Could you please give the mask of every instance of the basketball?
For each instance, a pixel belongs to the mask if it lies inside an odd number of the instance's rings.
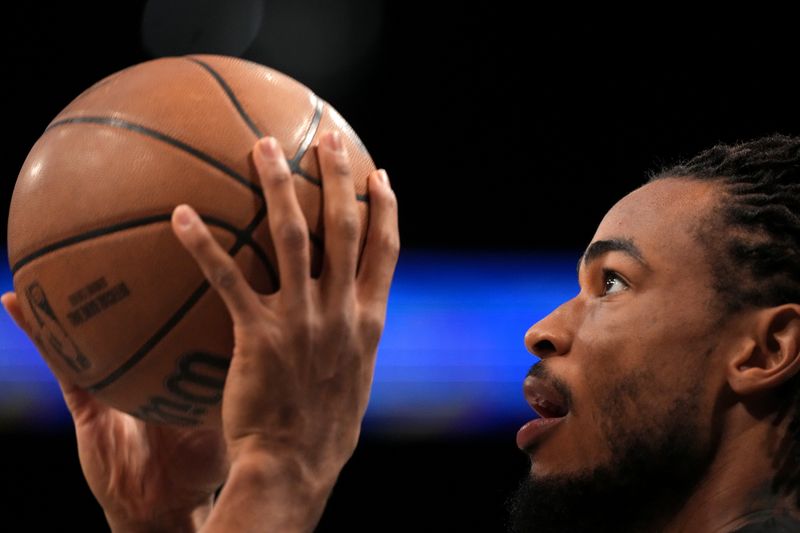
[[[184,426],[219,425],[223,387],[233,348],[232,321],[221,299],[209,285],[196,263],[175,237],[170,224],[171,213],[178,204],[190,204],[205,221],[216,240],[232,256],[255,291],[266,294],[279,290],[280,276],[268,226],[268,210],[250,153],[257,139],[270,134],[280,142],[294,176],[297,196],[309,226],[313,277],[319,275],[323,256],[322,197],[316,150],[317,138],[325,131],[338,130],[349,153],[355,179],[363,246],[368,212],[367,175],[376,168],[362,143],[341,115],[298,81],[263,65],[227,56],[196,55],[156,59],[130,67],[103,79],[82,93],[55,117],[32,148],[18,176],[9,209],[8,249],[14,287],[38,348],[54,375],[89,391],[106,404],[145,420]]]

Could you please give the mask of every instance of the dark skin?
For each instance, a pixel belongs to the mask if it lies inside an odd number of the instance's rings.
[[[172,228],[179,241],[189,251],[230,312],[234,326],[235,347],[223,394],[221,431],[194,431],[149,425],[97,403],[83,391],[62,384],[67,402],[74,417],[83,472],[115,532],[198,531],[311,531],[316,526],[339,473],[355,448],[369,397],[378,343],[384,324],[389,288],[400,249],[396,200],[384,170],[369,175],[370,213],[363,253],[359,253],[360,226],[353,176],[347,149],[337,131],[322,134],[318,149],[323,185],[326,254],[320,278],[312,278],[307,224],[294,189],[294,181],[283,151],[274,138],[263,138],[253,147],[253,161],[270,208],[269,223],[281,273],[281,289],[267,296],[254,291],[236,264],[189,206],[178,206],[173,213]],[[23,330],[32,335],[14,293],[3,294],[3,305]],[[212,495],[224,480],[226,484],[212,507]]]
[[[84,390],[67,383],[60,383],[66,404],[73,418],[81,466],[89,487],[101,506],[113,531],[126,532],[149,531],[193,531],[205,521],[211,510],[214,492],[222,485],[228,473],[229,465],[222,433],[219,429],[194,429],[150,424],[101,403]],[[15,293],[2,295],[2,304],[22,330],[31,331],[23,315]]]
[[[667,178],[626,195],[605,217],[579,267],[580,293],[537,324],[526,334],[526,345],[571,392],[571,411],[530,449],[533,476],[571,475],[611,461],[616,444],[630,435],[658,436],[663,423],[678,415],[669,410],[675,398],[692,398],[692,411],[680,414],[692,419],[697,445],[708,452],[708,464],[677,510],[668,514],[651,513],[638,530],[673,532],[730,532],[767,514],[798,515],[795,491],[776,488],[775,479],[786,469],[784,436],[790,421],[774,392],[800,372],[800,303],[749,309],[725,316],[714,291],[711,264],[696,230],[725,196],[717,185]],[[397,249],[394,197],[376,175],[371,181],[373,228],[385,228],[369,236],[365,264],[356,275],[356,249],[352,231],[339,225],[326,249],[343,251],[319,283],[308,279],[307,242],[296,242],[308,232],[286,230],[303,222],[295,204],[283,158],[272,153],[255,162],[263,167],[265,194],[287,210],[270,222],[275,235],[282,235],[281,271],[296,273],[274,298],[254,295],[196,219],[183,222],[176,211],[175,230],[225,300],[236,323],[238,371],[231,371],[237,386],[226,391],[223,419],[231,471],[221,498],[205,525],[206,531],[257,530],[311,531],[318,520],[336,477],[355,446],[368,395],[372,366]],[[323,172],[331,185],[326,194],[353,198],[345,156],[328,139],[323,146]],[[282,385],[285,394],[269,397],[259,393]],[[299,417],[279,416],[289,406]],[[280,328],[271,327],[275,320],[289,321]],[[320,410],[319,406],[333,404],[341,409]],[[13,316],[13,303],[3,298]],[[603,408],[612,405],[613,417]]]
[[[573,403],[569,413],[529,448],[533,479],[578,474],[611,462],[617,447],[634,438],[657,440],[676,415],[686,419],[686,427],[696,428],[693,440],[707,468],[675,510],[659,516],[657,500],[641,530],[672,532],[731,532],[767,511],[799,516],[795,491],[777,491],[772,485],[780,469],[781,442],[790,421],[773,393],[800,371],[800,303],[766,308],[748,308],[727,316],[713,287],[711,264],[697,231],[725,195],[719,185],[670,177],[647,185],[622,198],[605,216],[579,265],[580,293],[531,328],[526,335],[527,348],[542,359],[541,364],[568,388]],[[679,397],[694,407],[688,412],[675,413],[672,408]]]

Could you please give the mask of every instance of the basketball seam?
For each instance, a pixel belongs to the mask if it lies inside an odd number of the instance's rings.
[[[167,321],[130,357],[123,363],[101,380],[84,388],[89,392],[96,393],[114,382],[126,373],[140,361],[165,337],[169,334],[172,330],[195,305],[200,300],[210,287],[208,281],[204,280],[201,284]]]
[[[45,131],[67,124],[92,123],[121,128],[148,136],[164,142],[189,154],[216,168],[246,187],[262,201],[261,208],[248,226],[236,234],[236,240],[228,253],[234,257],[244,244],[253,243],[252,233],[264,219],[267,213],[267,204],[262,188],[204,152],[166,134],[138,124],[112,117],[74,117],[60,120],[50,125]],[[89,391],[96,392],[106,387],[124,375],[148,354],[181,320],[197,303],[207,291],[209,287],[208,280],[204,281],[168,320],[129,358],[103,379],[88,387]],[[302,171],[299,166],[299,162],[308,150],[319,126],[324,108],[323,102],[317,97],[314,116],[294,158],[289,162],[294,173],[318,187],[322,189],[322,182]],[[240,117],[258,138],[262,136],[256,125],[247,114],[230,87],[220,75],[204,62],[187,57],[186,59],[200,65],[216,80],[237,110]],[[313,246],[324,248],[324,241],[313,233],[309,227],[309,236]],[[279,279],[268,260],[267,268],[274,276],[274,286],[278,291]],[[356,194],[356,200],[369,203],[368,195]],[[48,249],[42,255],[54,250]],[[268,259],[265,254],[259,258]],[[71,245],[74,241],[64,245]]]
[[[299,146],[296,154],[287,161],[291,171],[317,187],[322,188],[321,180],[305,172],[300,166],[300,161],[308,150],[320,124],[325,102],[314,93],[308,90],[315,99],[314,112],[307,131]],[[192,56],[184,56],[185,59],[202,67],[220,86],[226,94],[239,115],[257,139],[263,137],[264,135],[244,108],[243,104],[237,98],[232,88],[225,80],[223,76],[207,63]],[[358,194],[356,194],[357,201],[369,203],[368,195]]]
[[[46,129],[45,133],[55,128],[71,124],[93,124],[120,128],[147,136],[166,143],[195,157],[232,178],[238,183],[247,187],[253,194],[260,193],[261,207],[249,225],[238,233],[237,240],[227,254],[234,256],[244,243],[243,235],[247,235],[247,239],[252,241],[252,231],[266,218],[267,206],[261,187],[244,178],[230,168],[204,152],[166,134],[141,125],[113,117],[73,117],[63,119],[53,123]],[[148,341],[122,364],[100,381],[87,388],[95,392],[113,383],[145,357],[175,326],[205,293],[207,281],[204,281],[186,302],[156,332]],[[64,244],[56,249],[62,249],[72,244],[91,239],[93,231],[87,237],[76,241],[76,236],[60,241]],[[58,243],[54,243],[34,253],[42,256],[53,251]],[[279,277],[275,274],[273,287],[277,290],[279,286]],[[320,241],[315,235],[310,241],[317,246]],[[267,272],[276,273],[271,264]],[[18,262],[16,271],[22,265]]]
[[[231,88],[220,74],[213,69],[210,65],[192,56],[186,56],[183,58],[200,66],[210,74],[217,82],[225,92],[229,99],[236,109],[239,115],[256,137],[261,139],[264,135],[247,113]]]
[[[324,103],[316,94],[312,93],[316,100],[314,107],[314,113],[302,141],[298,147],[297,153],[287,162],[292,172],[297,174],[313,185],[322,188],[322,181],[303,171],[299,164],[310,147],[312,141],[318,130],[324,109]]]
[[[70,124],[91,124],[104,125],[129,130],[166,143],[187,153],[214,167],[248,189],[261,200],[263,200],[263,192],[262,188],[226,165],[203,151],[169,135],[154,129],[135,123],[115,117],[93,116],[82,116],[62,119],[52,123],[46,128],[45,133],[55,128]]]
[[[314,113],[304,136],[295,154],[287,163],[293,173],[299,175],[306,180],[321,189],[322,181],[306,173],[298,165],[310,147],[314,137],[318,130],[324,110],[325,102],[314,93],[307,89],[311,95],[315,98]],[[216,80],[236,109],[240,117],[248,126],[253,133],[259,138],[263,136],[255,122],[245,110],[232,88],[225,80],[223,76],[207,63],[193,56],[184,56],[185,59],[200,66]],[[309,238],[313,245],[324,251],[324,240],[312,232],[309,227]],[[356,200],[369,202],[366,196],[356,194]]]
[[[287,162],[292,172],[299,175],[312,184],[322,189],[322,181],[305,172],[300,166],[300,162],[309,148],[313,139],[317,132],[320,124],[326,103],[315,94],[311,93],[316,99],[314,116],[313,116],[303,140],[300,145],[296,154]],[[364,195],[356,193],[356,200],[362,202],[369,203],[368,195]]]
[[[121,223],[94,229],[66,238],[43,247],[38,250],[27,255],[15,263],[10,270],[14,277],[20,269],[35,260],[54,252],[82,242],[143,226],[170,221],[172,213],[167,213],[126,221]],[[276,286],[278,278],[273,265],[263,249],[252,237],[252,235],[247,235],[245,244],[251,247],[262,262],[267,270],[272,282]],[[207,225],[220,228],[234,235],[238,236],[243,232],[233,225],[215,217],[204,215],[200,216]]]
[[[197,303],[207,291],[210,286],[206,279],[201,284],[167,321],[130,357],[122,364],[101,380],[87,387],[88,391],[94,393],[108,386],[121,377],[137,364],[165,337],[169,334],[172,330]],[[254,218],[242,232],[238,235],[236,240],[228,252],[233,258],[245,243],[243,238],[244,234],[251,238],[252,231],[263,221],[267,213],[266,206],[262,205]],[[275,290],[279,290],[279,284],[275,284]]]
[[[263,194],[263,189],[237,173],[219,161],[199,149],[154,129],[114,117],[90,116],[86,117],[75,117],[63,119],[53,123],[46,129],[45,133],[57,127],[76,124],[91,124],[109,126],[128,130],[164,142],[189,154],[208,164],[232,178],[238,183],[248,188],[262,202],[266,203]],[[317,246],[322,247],[323,240],[309,229],[309,238]]]

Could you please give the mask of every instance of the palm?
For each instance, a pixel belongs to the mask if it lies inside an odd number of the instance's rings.
[[[195,429],[149,424],[98,402],[89,393],[75,386],[61,384],[67,406],[74,420],[81,466],[90,488],[108,516],[122,517],[130,521],[152,522],[161,517],[189,512],[198,506],[209,502],[211,496],[225,480],[229,467],[224,439],[221,431],[214,429]],[[2,302],[9,314],[26,333],[30,332],[14,293],[3,294]]]
[[[129,415],[101,405],[82,390],[65,390],[65,396],[74,414],[80,461],[90,489],[108,514],[148,521],[164,515],[189,511],[205,503],[226,478],[228,468],[224,440],[219,430],[182,428],[147,424]]]

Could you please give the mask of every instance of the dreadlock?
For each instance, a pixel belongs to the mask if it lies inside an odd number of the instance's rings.
[[[723,188],[723,198],[715,210],[706,217],[705,224],[698,232],[707,249],[715,281],[715,290],[721,298],[724,315],[749,307],[769,307],[789,303],[800,303],[800,138],[776,134],[740,144],[715,146],[686,161],[651,175],[649,181],[672,177],[720,183]],[[782,455],[773,488],[783,490],[797,490],[800,477],[800,377],[798,373],[775,392],[780,404],[778,420],[790,415],[790,422],[781,444]],[[800,490],[795,496],[800,506]]]
[[[800,138],[775,134],[748,142],[731,145],[717,145],[684,162],[652,174],[649,181],[672,177],[717,182],[723,186],[724,196],[715,213],[710,216],[700,234],[712,252],[710,256],[717,291],[727,311],[732,312],[751,306],[767,307],[790,303],[800,303]]]

